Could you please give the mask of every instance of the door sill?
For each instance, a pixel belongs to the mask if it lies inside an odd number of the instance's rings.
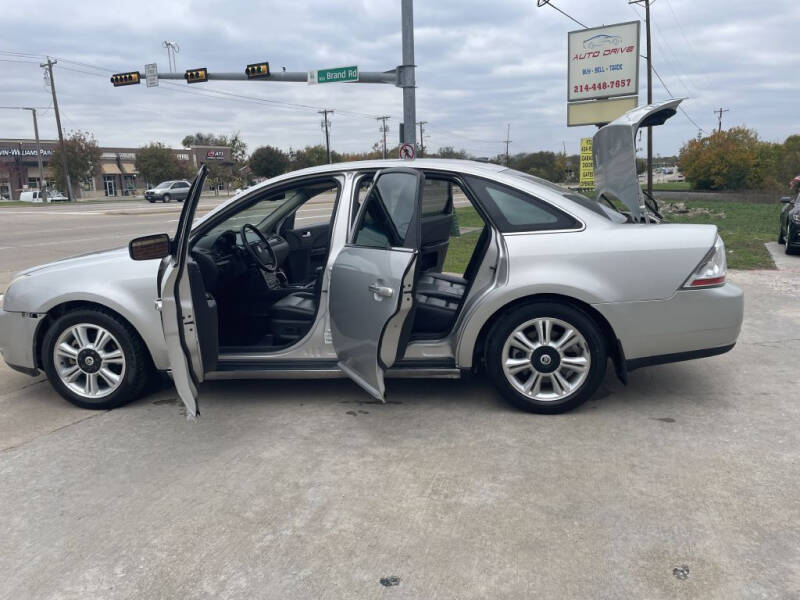
[[[342,378],[347,377],[334,360],[309,360],[307,361],[276,361],[267,363],[248,361],[219,363],[217,370],[206,374],[204,379],[211,380],[240,379],[316,379]],[[461,370],[455,367],[451,358],[431,361],[401,361],[394,367],[386,370],[385,378],[419,378],[460,379]]]

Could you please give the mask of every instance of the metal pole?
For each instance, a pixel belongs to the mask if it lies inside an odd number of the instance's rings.
[[[651,25],[650,8],[651,0],[645,0],[646,28],[647,62],[647,101],[649,106],[653,103],[652,95],[652,61],[651,32]],[[653,156],[653,147],[652,126],[648,126],[647,131],[648,135],[647,152],[647,192],[649,197],[652,198],[653,192],[652,160]]]
[[[388,116],[382,116],[375,119],[382,122],[381,130],[383,135],[383,159],[387,159],[387,143],[386,139],[387,129],[386,121],[391,117]]]
[[[53,104],[59,139],[59,143],[62,165],[65,175],[67,190],[67,194],[69,201],[74,201],[67,160],[66,151],[58,106],[52,66],[57,63],[48,57],[47,62],[39,66],[48,68]]]
[[[413,0],[402,0],[401,4],[402,18],[402,63],[400,73],[400,85],[403,89],[403,119],[406,126],[403,131],[404,143],[416,144],[416,130],[414,126],[416,122],[415,89],[414,39],[413,10]]]
[[[508,167],[509,165],[510,160],[509,153],[509,146],[511,142],[510,137],[510,124],[508,124],[507,127],[507,136],[505,141],[506,147],[506,151],[505,166]]]
[[[428,123],[424,121],[418,122],[419,128],[420,137],[419,150],[419,155],[421,158],[424,154],[425,149],[424,144],[424,134],[423,125]]]
[[[36,108],[30,108],[32,114],[33,120],[37,154],[39,172],[40,182],[39,188],[40,192],[40,198],[44,204],[47,200],[47,195],[42,162],[40,142],[37,119]]]
[[[328,113],[332,113],[335,111],[327,109],[322,110],[317,112],[324,115],[324,123],[326,146],[328,162],[330,165],[332,162],[332,158],[330,146],[329,132],[329,128]]]

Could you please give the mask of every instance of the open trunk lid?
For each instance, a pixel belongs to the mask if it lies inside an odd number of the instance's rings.
[[[638,179],[636,163],[636,136],[639,128],[660,125],[675,114],[682,98],[635,108],[599,129],[593,137],[593,158],[595,173],[595,185],[598,199],[602,197],[619,199],[628,209],[632,220],[637,222],[646,220],[645,198]]]

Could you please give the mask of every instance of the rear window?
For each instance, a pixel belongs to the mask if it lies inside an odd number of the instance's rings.
[[[452,193],[452,184],[448,181],[440,179],[426,178],[423,192],[421,212],[423,217],[447,214],[450,203],[449,203]]]
[[[518,232],[572,229],[580,228],[580,223],[574,218],[546,202],[519,190],[488,180],[470,177],[469,185],[479,196],[483,205],[500,231],[505,232]]]
[[[609,206],[600,202],[573,191],[568,188],[558,185],[544,179],[513,169],[505,169],[502,173],[509,175],[544,186],[560,194],[564,197],[597,214],[617,223],[623,223],[627,221],[627,217]]]

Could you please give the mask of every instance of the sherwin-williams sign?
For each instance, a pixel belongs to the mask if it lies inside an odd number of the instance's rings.
[[[354,82],[359,80],[359,72],[357,66],[342,67],[309,71],[307,82],[310,84],[318,84],[334,82]]]
[[[639,43],[640,21],[634,21],[607,26],[568,32],[568,102],[575,101],[634,95],[638,95],[639,53]]]

